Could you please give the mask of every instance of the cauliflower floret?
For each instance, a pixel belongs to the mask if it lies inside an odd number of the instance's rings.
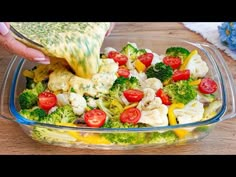
[[[162,60],[160,56],[158,54],[154,53],[152,54],[154,55],[151,65],[155,65],[157,63],[162,62]]]
[[[57,99],[57,105],[59,106],[63,106],[69,104],[70,104],[69,101],[69,94],[67,93],[61,93],[63,94],[58,94],[56,95]]]
[[[156,97],[155,92],[153,89],[149,88],[146,88],[142,91],[144,92],[144,96],[142,100],[139,103],[137,107],[138,109],[143,110],[152,110],[158,108],[162,105],[162,102],[160,98],[158,97]]]
[[[186,69],[189,69],[191,74],[194,78],[204,77],[207,73],[209,69],[205,61],[204,62],[199,54],[194,54],[196,55],[193,55],[186,67]]]
[[[132,70],[130,70],[130,78],[132,76],[137,78],[139,82],[141,85],[145,83],[144,82],[147,78],[146,74],[144,72],[138,73],[136,69]]]
[[[117,50],[111,47],[107,47],[104,49],[104,53],[107,57],[108,55],[108,53],[112,51],[117,51]]]
[[[139,121],[137,122],[140,123],[144,123],[154,127],[161,126],[167,126],[168,124],[168,119],[167,114],[168,110],[167,106],[163,105],[162,105],[157,109],[156,109],[145,111],[141,111],[141,117]]]
[[[163,62],[163,59],[167,56],[162,54],[159,56],[160,63],[161,62]]]
[[[66,93],[58,94],[57,97],[57,102],[58,106],[71,105],[73,109],[73,112],[77,115],[82,115],[84,112],[87,105],[86,101],[84,97],[77,93],[69,92],[71,93]]]
[[[56,69],[56,70],[52,72],[49,76],[48,87],[50,90],[55,92],[58,91],[63,91],[65,92],[69,90],[70,84],[69,86],[69,81],[73,76],[73,74],[67,70],[65,69]],[[58,79],[59,78],[61,79]]]
[[[132,60],[128,60],[126,64],[126,67],[130,70],[135,70],[136,72],[133,62],[132,64]]]
[[[161,88],[163,88],[163,84],[162,83],[159,79],[155,78],[149,78],[145,80],[143,86],[142,84],[143,88],[150,88],[156,91],[160,89]]]
[[[84,97],[76,93],[71,92],[69,95],[69,101],[73,109],[73,112],[77,115],[82,115],[84,112],[87,105],[86,101]]]
[[[99,71],[99,73],[109,73],[113,74],[117,72],[119,67],[118,64],[119,63],[117,63],[112,59],[101,59],[101,65]]]
[[[202,103],[196,100],[194,100],[190,102],[183,108],[181,109],[175,109],[174,112],[175,116],[176,116],[179,123],[180,124],[190,123],[199,121],[203,118],[204,108]]]
[[[90,97],[88,98],[87,99],[87,105],[93,108],[96,108],[97,107],[97,103],[96,100],[91,97]]]
[[[114,72],[113,74],[109,73],[97,73],[99,74],[95,74],[92,78],[92,81],[94,85],[94,87],[98,93],[104,93],[104,94],[109,92],[109,88],[112,87],[112,86],[114,82],[117,78],[117,76]]]

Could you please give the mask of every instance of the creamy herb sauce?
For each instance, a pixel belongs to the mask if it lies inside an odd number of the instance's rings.
[[[100,49],[106,33],[110,26],[110,23],[96,22],[98,23],[74,22],[24,22],[15,22],[11,24],[15,29],[26,37],[44,46],[44,48],[40,48],[21,39],[16,36],[17,39],[32,47],[37,48],[44,52],[47,55],[54,57],[60,58],[64,58],[77,75],[84,78],[90,78],[98,72],[100,64]]]

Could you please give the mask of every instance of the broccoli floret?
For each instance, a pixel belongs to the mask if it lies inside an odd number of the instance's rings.
[[[26,88],[28,89],[32,89],[36,86],[36,82],[34,82],[34,80],[32,78],[26,77]]]
[[[21,109],[31,109],[32,107],[37,105],[38,100],[38,96],[35,92],[30,89],[27,89],[23,91],[19,96],[19,102]]]
[[[50,143],[50,144],[57,143],[71,143],[76,142],[76,138],[75,138],[64,132],[61,132],[57,130],[53,129],[45,128],[37,126],[35,126],[32,131],[32,133],[31,135],[34,140]]]
[[[33,90],[37,95],[44,91],[45,91],[45,90],[47,87],[46,82],[45,84],[42,80],[42,82],[38,82],[34,88],[33,89]]]
[[[126,78],[122,76],[120,77],[118,77],[113,84],[109,91],[110,96],[113,97],[121,102],[120,97],[123,92],[124,91],[128,89],[136,89],[140,88],[140,84],[137,78],[136,77]]]
[[[181,103],[186,104],[190,102],[191,101],[196,98],[197,94],[196,88],[193,86],[189,85],[189,81],[185,80],[181,80],[181,81],[170,84],[164,87],[164,92],[168,94],[170,97],[172,101],[172,103]]]
[[[187,59],[187,57],[190,53],[187,49],[180,47],[171,47],[166,50],[166,55],[169,56],[178,57],[182,59],[183,61],[186,57]]]
[[[70,105],[66,105],[62,107],[58,107],[57,109],[42,120],[40,122],[52,124],[63,123],[72,123],[76,120],[76,116],[73,111],[72,107]]]
[[[37,107],[36,108],[30,109],[22,109],[20,112],[21,115],[26,118],[32,120],[36,121],[40,121],[44,119],[45,116],[46,118],[47,114],[44,110],[43,110]]]
[[[123,47],[123,49],[119,52],[125,55],[132,60],[134,60],[136,58],[136,54],[138,50],[138,49],[133,46],[134,45],[128,44],[127,45]]]
[[[141,133],[103,133],[102,136],[106,138],[108,140],[113,143],[120,144],[142,144],[146,142],[146,138],[145,133],[139,132]],[[105,128],[136,128],[140,125],[127,124],[127,123],[124,124],[119,121],[110,120],[110,119],[102,126]]]
[[[118,90],[122,91],[126,90],[126,88],[129,83],[129,78],[126,78],[122,76],[120,77],[118,77],[114,82],[111,88],[110,87],[110,91]]]
[[[139,80],[135,77],[131,76],[129,80],[129,89],[139,89],[141,85],[140,86]]]
[[[120,77],[118,77],[115,81],[110,89],[110,91],[118,91],[116,90],[123,91],[129,89],[139,88],[140,86],[140,84],[137,78],[132,76],[133,77],[127,78],[126,78],[122,76]]]
[[[147,78],[156,78],[162,81],[163,82],[168,79],[173,75],[173,70],[170,66],[166,65],[162,62],[158,62],[160,63],[157,63],[153,66],[149,67],[146,72]]]
[[[156,132],[150,133],[148,137],[149,139],[149,144],[162,143],[173,144],[178,138],[176,134],[172,131],[167,131],[163,133]]]
[[[39,93],[43,92],[46,88],[46,84],[42,82],[38,82],[33,89],[25,89],[19,96],[19,102],[21,109],[30,109],[35,106],[36,106],[38,101],[38,97]]]
[[[139,49],[136,53],[136,57],[138,57],[148,52],[144,49]]]

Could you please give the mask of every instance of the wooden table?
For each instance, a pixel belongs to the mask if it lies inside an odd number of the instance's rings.
[[[224,121],[216,125],[215,129],[211,133],[211,134],[202,140],[191,144],[174,147],[152,148],[122,151],[106,150],[96,150],[80,149],[66,148],[41,144],[31,140],[28,136],[24,134],[20,126],[17,124],[6,120],[0,119],[0,154],[90,154],[88,155],[96,154],[103,154],[107,155],[112,154],[146,154],[150,155],[163,154],[236,154],[236,119],[232,119]],[[130,33],[153,34],[165,35],[182,38],[189,39],[200,42],[206,42],[201,36],[195,33],[190,31],[184,27],[181,23],[117,23],[113,33],[119,34]],[[2,49],[0,49],[0,82],[2,83],[4,71],[12,55],[6,52]],[[221,52],[227,63],[230,68],[230,72],[232,72],[235,80],[236,80],[236,62],[222,52]]]

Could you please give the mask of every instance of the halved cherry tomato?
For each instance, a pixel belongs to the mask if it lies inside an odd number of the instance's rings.
[[[146,53],[144,54],[139,56],[138,59],[147,67],[149,67],[151,65],[154,55],[151,53]]]
[[[141,117],[141,113],[139,109],[135,108],[129,108],[127,109],[123,112],[121,113],[120,117],[120,121],[123,123],[128,123],[137,124],[137,123]]]
[[[117,74],[120,76],[124,76],[122,77],[128,78],[130,74],[130,72],[127,68],[123,67],[119,67],[118,72],[117,70]]]
[[[120,53],[116,51],[110,51],[108,54],[108,58],[111,58],[120,65],[125,65],[126,64],[128,60],[127,56],[125,56],[125,55]]]
[[[106,113],[103,111],[98,109],[95,109],[88,111],[84,114],[84,118],[85,122],[87,125],[87,126],[97,128],[101,127],[105,122],[106,118]]]
[[[144,95],[143,91],[135,89],[128,89],[130,90],[125,90],[123,93],[126,99],[130,102],[139,102],[144,96]]]
[[[178,57],[166,56],[165,58],[164,56],[163,63],[167,65],[168,65],[173,69],[178,69],[180,67],[181,63],[181,59]]]
[[[190,70],[188,69],[181,71],[180,70],[176,70],[173,75],[172,77],[173,81],[176,81],[174,82],[181,80],[188,80],[190,77]]]
[[[163,104],[167,105],[171,105],[171,102],[169,96],[162,90],[164,89],[160,89],[156,92],[156,96],[161,98]]]
[[[217,89],[217,83],[213,80],[210,78],[204,78],[204,80],[203,78],[198,86],[199,90],[199,91],[205,94],[210,94],[214,93]]]
[[[57,102],[57,98],[55,94],[50,92],[45,91],[45,92],[40,93],[38,97],[38,104],[40,108],[46,111],[50,110],[52,107],[56,106]]]

